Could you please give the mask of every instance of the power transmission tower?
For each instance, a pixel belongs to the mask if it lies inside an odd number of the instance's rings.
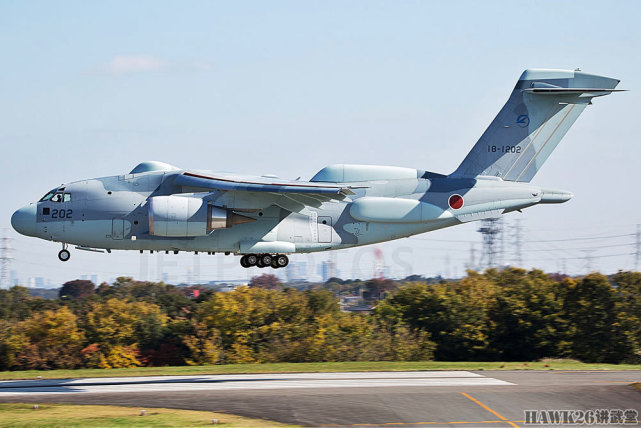
[[[11,253],[12,248],[11,245],[12,238],[6,237],[6,232],[5,230],[1,239],[0,237],[0,288],[10,288],[11,284],[9,282],[9,271],[11,260],[12,260]]]
[[[451,278],[450,261],[450,256],[448,255],[447,254],[444,258],[444,266],[445,268],[443,276],[446,278]]]
[[[635,246],[635,271],[639,271],[639,266],[641,259],[641,224],[637,224],[636,226],[636,230],[635,239],[636,237]]]
[[[522,267],[523,263],[522,252],[522,232],[523,228],[521,224],[521,219],[516,219],[515,223],[512,227],[512,232],[514,252],[513,259],[516,267]]]
[[[498,266],[505,266],[507,263],[505,259],[506,247],[507,243],[506,242],[506,234],[504,229],[505,227],[505,222],[503,218],[499,218],[497,221],[497,226],[499,230],[498,236],[500,240],[500,245],[499,247],[496,261]]]
[[[477,230],[482,234],[483,242],[483,252],[480,265],[485,266],[486,269],[498,266],[500,264],[502,256],[502,249],[500,243],[502,239],[503,229],[501,219],[492,218],[482,220],[482,226]]]
[[[594,263],[594,258],[593,253],[597,250],[591,249],[587,250],[581,250],[584,254],[584,268],[586,272],[586,274],[592,272]]]
[[[475,252],[475,248],[473,243],[471,243],[470,246],[470,251],[469,260],[466,266],[467,270],[476,270],[477,268],[476,263]]]

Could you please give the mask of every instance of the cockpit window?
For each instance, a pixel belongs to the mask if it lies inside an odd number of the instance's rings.
[[[51,199],[54,195],[54,193],[52,192],[50,192],[48,193],[40,199],[40,202],[47,201]]]
[[[57,191],[53,191],[48,193],[43,197],[41,198],[39,202],[49,201],[52,202],[69,202],[72,200],[71,193],[63,193],[59,190]]]

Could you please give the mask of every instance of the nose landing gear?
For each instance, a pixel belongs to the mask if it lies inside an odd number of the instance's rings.
[[[240,260],[241,267],[248,268],[254,266],[261,268],[270,267],[275,269],[284,267],[288,265],[289,261],[288,256],[279,254],[274,255],[266,254],[262,254],[258,255],[254,254],[247,254],[242,256]]]
[[[71,255],[70,256],[70,252],[67,249],[67,245],[68,244],[64,243],[62,245],[62,250],[58,253],[58,257],[60,261],[65,262],[69,260]]]

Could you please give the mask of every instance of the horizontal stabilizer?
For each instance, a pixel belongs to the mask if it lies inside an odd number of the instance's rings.
[[[504,210],[502,209],[496,209],[494,210],[490,210],[457,215],[456,218],[463,223],[474,221],[489,219],[493,219],[500,218]]]
[[[594,88],[566,88],[556,87],[554,88],[534,88],[524,89],[523,92],[546,94],[561,94],[594,93],[598,93],[602,92],[608,94],[614,92],[624,92],[628,90],[622,89]]]

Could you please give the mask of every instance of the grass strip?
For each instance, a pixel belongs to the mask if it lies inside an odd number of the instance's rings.
[[[147,408],[143,417],[140,408],[112,406],[89,405],[39,404],[36,410],[33,404],[19,403],[0,404],[0,427],[27,428],[89,427],[96,428],[129,427],[188,427],[211,426],[215,418],[218,425],[228,427],[291,427],[291,425],[285,425],[270,421],[242,417],[223,413],[159,408]]]

